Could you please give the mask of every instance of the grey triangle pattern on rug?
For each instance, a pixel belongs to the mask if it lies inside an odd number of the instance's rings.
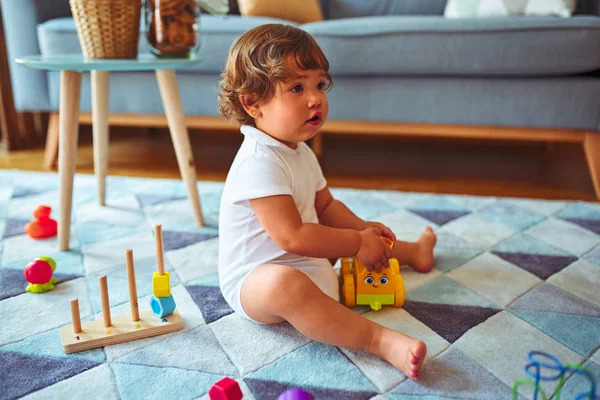
[[[200,309],[207,323],[211,323],[234,312],[223,297],[219,288],[218,287],[204,286],[198,286],[193,285],[187,286],[187,290]]]
[[[15,296],[19,294],[25,293],[25,287],[28,285],[24,277],[24,271],[8,268],[7,268],[5,269],[0,269],[0,301],[5,299],[11,297]]]
[[[600,220],[587,219],[575,218],[563,218],[565,217],[561,218],[572,223],[580,226],[593,232],[597,234],[600,234]]]
[[[310,340],[288,323],[269,325],[253,323],[234,312],[220,293],[218,270],[218,216],[222,182],[197,182],[207,227],[196,227],[182,180],[108,177],[106,207],[99,206],[91,190],[97,183],[93,176],[77,175],[74,182],[70,251],[58,251],[56,238],[33,240],[22,232],[31,211],[23,208],[46,200],[56,208],[53,193],[58,197],[58,174],[0,170],[0,310],[4,316],[0,334],[0,398],[11,400],[32,394],[34,398],[86,397],[91,392],[101,398],[183,398],[206,399],[211,386],[226,375],[237,380],[250,399],[277,399],[282,392],[297,385],[320,399],[417,400],[442,399],[508,399],[515,379],[523,377],[528,353],[536,349],[556,356],[563,363],[579,362],[600,366],[600,343],[595,338],[600,327],[600,261],[600,238],[595,221],[600,219],[600,207],[595,203],[431,194],[332,188],[333,197],[344,201],[356,215],[386,224],[403,240],[415,240],[429,224],[438,236],[433,271],[424,274],[402,265],[406,302],[402,308],[385,306],[380,312],[357,306],[353,311],[381,324],[425,341],[428,349],[420,381],[414,383],[382,359],[357,350],[350,351]],[[134,252],[139,307],[149,307],[148,297],[152,295],[152,275],[156,268],[156,251],[152,228],[157,222],[163,226],[164,267],[170,272],[170,289],[184,323],[181,331],[65,355],[58,330],[71,324],[70,299],[78,298],[81,317],[85,322],[102,317],[98,277],[106,274],[112,316],[130,314],[124,251],[130,247]],[[40,255],[50,256],[58,263],[54,290],[39,294],[25,292],[24,266]],[[520,400],[531,398],[526,389],[520,389]]]
[[[12,197],[13,199],[17,199],[25,197],[27,197],[43,193],[47,190],[37,190],[32,188],[19,186],[15,186],[13,192]]]
[[[163,235],[164,251],[176,250],[199,242],[211,239],[218,236],[215,234],[199,233],[189,232],[185,232],[163,231]]]
[[[453,343],[461,337],[466,332],[473,327],[483,322],[500,311],[502,311],[494,308],[455,305],[437,304],[419,302],[407,301],[403,307],[406,311],[425,324],[449,342]]]
[[[407,210],[422,217],[435,223],[436,224],[441,226],[445,224],[470,213],[467,211],[459,211],[437,210],[431,210],[419,209],[407,208]]]
[[[548,283],[543,283],[522,296],[510,305],[508,309],[516,309],[533,310],[568,314],[595,317],[600,318],[600,307],[595,305],[584,299],[560,288]]]
[[[26,292],[25,288],[27,287],[28,283],[24,276],[24,271],[10,268],[6,268],[4,269],[0,269],[0,300],[18,295]],[[80,275],[59,273],[54,273],[53,277],[57,280],[56,285],[80,277]]]
[[[34,357],[17,353],[5,352],[0,352],[0,391],[2,398],[12,399],[20,397],[63,380],[100,365],[100,364],[86,360],[74,360],[45,357]]]
[[[492,253],[497,255],[503,259],[532,273],[542,279],[546,279],[558,272],[577,260],[577,257],[550,255],[529,254],[492,251]]]
[[[10,219],[6,221],[5,230],[3,236],[4,239],[15,236],[25,234],[25,225],[30,221],[18,219]]]

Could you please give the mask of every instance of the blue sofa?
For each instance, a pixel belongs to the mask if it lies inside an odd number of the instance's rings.
[[[321,0],[326,20],[299,26],[313,35],[328,56],[335,85],[330,94],[330,119],[324,131],[338,132],[391,133],[414,135],[469,137],[496,136],[515,140],[574,141],[584,143],[593,178],[600,177],[600,154],[600,144],[594,140],[600,129],[600,0],[578,0],[576,14],[571,18],[541,17],[520,17],[469,19],[445,19],[443,15],[446,0]],[[3,0],[2,8],[9,59],[30,54],[80,53],[80,45],[67,0]],[[203,62],[192,68],[178,71],[178,80],[186,116],[217,116],[217,83],[230,45],[241,33],[260,24],[286,21],[255,17],[203,15],[201,19]],[[110,112],[124,115],[164,114],[156,80],[153,73],[111,73]],[[31,110],[57,112],[59,105],[59,73],[27,69],[12,62],[10,66],[15,105],[19,111]],[[85,113],[91,109],[89,76],[84,76],[82,84],[81,111]],[[143,33],[140,42],[140,51],[147,52]],[[480,126],[492,127],[481,134]],[[600,196],[600,184],[595,188]]]

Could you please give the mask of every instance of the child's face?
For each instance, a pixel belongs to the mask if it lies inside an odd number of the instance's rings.
[[[291,69],[299,76],[291,82],[279,82],[274,96],[268,103],[256,106],[257,111],[254,117],[256,127],[290,147],[295,149],[298,143],[305,141],[313,137],[322,126],[328,116],[328,103],[325,90],[327,81],[323,70],[304,70],[292,65]]]

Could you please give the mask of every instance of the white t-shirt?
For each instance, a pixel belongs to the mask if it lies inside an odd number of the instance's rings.
[[[324,292],[337,300],[339,293],[336,275],[328,260],[305,257],[284,251],[273,240],[260,223],[248,200],[276,195],[291,195],[304,223],[319,223],[315,207],[315,193],[325,188],[327,184],[315,155],[306,143],[299,143],[296,149],[292,149],[263,132],[251,126],[241,126],[241,132],[246,136],[234,160],[227,177],[221,199],[219,222],[219,277],[221,290],[225,299],[235,311],[243,313],[240,300],[240,292],[243,279],[251,270],[263,264],[274,263],[295,267],[305,273]]]

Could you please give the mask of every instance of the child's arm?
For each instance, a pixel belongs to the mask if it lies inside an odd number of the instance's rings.
[[[345,204],[338,200],[334,199],[327,186],[316,193],[315,202],[315,206],[320,223],[330,227],[352,229],[360,231],[369,228],[380,228],[382,231],[382,235],[395,241],[396,237],[390,229],[381,223],[376,222],[364,221],[353,213]]]
[[[282,249],[295,254],[318,258],[331,258],[356,256],[363,264],[377,268],[389,266],[388,258],[392,258],[392,251],[379,237],[382,233],[382,229],[374,228],[359,231],[352,229],[335,228],[315,223],[303,223],[292,196],[287,195],[278,195],[249,200],[250,203],[260,222],[270,236]]]

